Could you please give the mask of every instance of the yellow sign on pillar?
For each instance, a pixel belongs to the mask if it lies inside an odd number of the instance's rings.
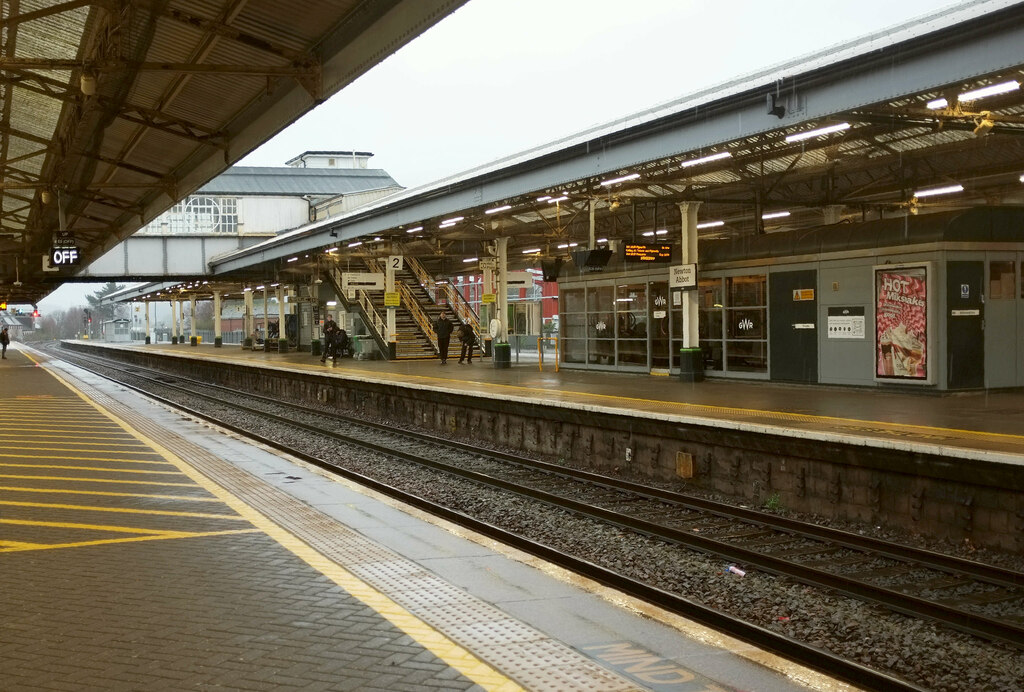
[[[397,292],[385,292],[384,297],[384,303],[385,307],[398,307],[400,304],[400,294]]]
[[[496,301],[496,295],[493,293],[484,293],[481,297],[481,304],[494,304]]]

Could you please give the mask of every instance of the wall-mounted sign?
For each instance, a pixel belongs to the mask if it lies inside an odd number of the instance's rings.
[[[478,265],[481,270],[488,269],[495,270],[497,266],[497,262],[496,258],[480,258],[478,264]]]
[[[388,257],[388,268],[394,271],[401,271],[404,266],[404,256],[400,255],[393,255]]]
[[[528,288],[534,286],[534,276],[532,273],[525,271],[512,271],[507,273],[506,282],[507,288]]]
[[[60,267],[78,265],[80,258],[79,249],[74,246],[69,247],[51,247],[50,258],[51,266]]]
[[[494,304],[496,301],[496,295],[493,293],[484,293],[481,297],[481,304]]]
[[[383,273],[360,272],[348,272],[342,274],[342,288],[345,292],[351,289],[362,290],[384,290],[385,286],[385,277]]]
[[[793,301],[813,301],[815,298],[815,289],[811,288],[812,289],[793,289]]]
[[[646,262],[666,263],[671,261],[672,250],[672,246],[668,244],[644,244],[626,243],[624,246],[624,256],[627,261]]]
[[[832,339],[866,339],[865,318],[865,307],[851,306],[849,307],[829,307],[827,315],[827,338]]]
[[[670,268],[670,288],[695,288],[697,284],[696,269],[696,263],[678,265]]]
[[[923,266],[875,267],[876,333],[876,374],[877,378],[924,381],[928,379],[927,325],[928,309],[928,266]]]
[[[398,307],[400,304],[400,296],[399,292],[385,292],[384,297],[384,303],[385,307],[389,308]]]

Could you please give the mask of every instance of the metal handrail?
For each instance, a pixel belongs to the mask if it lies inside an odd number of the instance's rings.
[[[559,352],[559,337],[555,336],[542,336],[537,339],[539,366],[539,370],[543,371],[544,354],[541,342],[554,340],[555,348],[555,373],[559,372],[559,365],[560,361]]]
[[[374,330],[380,341],[386,342],[386,330],[387,324],[385,319],[381,318],[367,292],[359,289],[356,294],[356,298],[357,302],[365,314],[369,319],[369,326]],[[330,272],[339,291],[341,290],[342,282],[340,269],[334,267]]]
[[[479,344],[483,344],[483,334],[478,316],[459,291],[449,283],[435,284],[435,288],[440,288],[448,301],[448,306],[456,315],[460,322],[470,324],[473,329]],[[428,285],[432,281],[432,277],[428,274],[422,264],[413,257],[406,257],[405,261],[422,286]]]
[[[405,307],[412,316],[422,331],[426,336],[434,348],[438,348],[435,330],[428,315],[423,311],[411,290],[404,282],[397,281],[395,285],[401,295]]]

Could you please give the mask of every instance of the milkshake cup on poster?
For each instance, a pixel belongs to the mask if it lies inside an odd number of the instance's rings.
[[[905,324],[900,324],[891,330],[891,335],[894,374],[902,376],[916,377],[918,373],[918,366],[921,362],[923,357],[923,346],[913,333],[908,331]]]
[[[880,346],[882,358],[883,375],[890,376],[894,374],[892,353],[891,330],[887,330],[880,336]]]

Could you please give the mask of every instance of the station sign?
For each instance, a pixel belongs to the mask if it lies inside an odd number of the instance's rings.
[[[525,271],[512,271],[507,273],[506,282],[507,288],[528,288],[534,286],[534,276],[532,273]]]
[[[73,266],[78,264],[80,260],[80,256],[79,249],[75,246],[63,246],[59,247],[52,247],[50,252],[49,259],[52,266],[57,267]]]
[[[53,248],[62,247],[76,247],[77,245],[73,232],[68,231],[57,231],[53,233],[52,244]]]
[[[388,259],[388,268],[394,271],[402,271],[404,266],[404,255],[391,255]]]
[[[484,293],[481,297],[481,303],[485,305],[490,304],[494,304],[496,301],[496,295],[493,293]]]
[[[478,264],[478,265],[481,270],[489,269],[493,270],[497,268],[497,258],[480,258]]]
[[[384,297],[384,303],[385,307],[390,308],[396,308],[400,306],[400,292],[385,292]]]
[[[666,263],[671,261],[672,247],[670,244],[652,244],[626,243],[624,246],[624,256],[626,260],[639,262],[652,263]]]
[[[696,266],[695,262],[690,264],[686,264],[674,266],[670,268],[670,288],[695,288],[697,285]]]
[[[385,277],[383,273],[365,272],[348,272],[342,274],[342,287],[343,291],[356,290],[385,290]]]

